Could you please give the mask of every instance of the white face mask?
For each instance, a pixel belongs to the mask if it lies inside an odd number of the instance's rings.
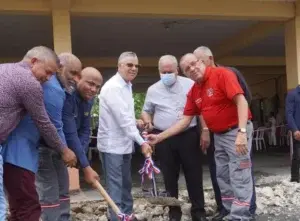
[[[160,77],[163,84],[167,86],[172,86],[176,81],[176,74],[174,73],[166,73],[164,74],[160,74]]]

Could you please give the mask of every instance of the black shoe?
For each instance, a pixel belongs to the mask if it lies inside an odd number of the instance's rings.
[[[292,182],[299,183],[299,179],[295,178],[291,178],[290,182]]]
[[[205,215],[206,214],[195,214],[197,215],[193,214],[192,215],[192,221],[208,221]]]
[[[224,218],[230,213],[228,211],[224,210],[221,211],[215,215],[212,219],[212,221],[223,221],[223,217]]]
[[[250,221],[256,221],[256,216],[257,215],[253,214],[252,213]]]
[[[178,215],[173,216],[175,215],[169,215],[169,221],[180,221],[181,219],[181,215],[177,214]]]

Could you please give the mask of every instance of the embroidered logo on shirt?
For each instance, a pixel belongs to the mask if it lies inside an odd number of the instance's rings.
[[[88,117],[89,116],[89,112],[84,112],[84,116]]]
[[[214,92],[215,91],[211,88],[207,89],[207,96],[209,97],[213,96]]]
[[[203,99],[200,98],[196,99],[195,103],[196,101],[196,104],[198,104],[202,102],[202,100]]]

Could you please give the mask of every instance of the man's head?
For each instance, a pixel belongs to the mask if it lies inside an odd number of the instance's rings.
[[[100,88],[103,83],[103,79],[101,73],[96,69],[92,67],[85,67],[81,72],[80,79],[77,84],[77,90],[82,98],[85,100],[90,100],[94,98],[97,94],[99,92]]]
[[[181,59],[180,62],[180,67],[183,72],[186,76],[199,83],[201,82],[204,76],[205,71],[206,67],[203,62],[202,60],[197,59],[197,58],[194,54],[190,53],[186,53]]]
[[[213,55],[211,51],[208,47],[204,46],[202,46],[198,47],[198,48],[194,50],[194,54],[197,58],[198,59],[202,61],[203,61],[203,63],[207,66],[215,66]]]
[[[159,59],[158,66],[160,77],[164,85],[168,86],[172,86],[176,81],[178,73],[178,63],[176,57],[175,57],[172,55],[164,55]]]
[[[49,48],[48,48],[44,46],[36,46],[28,51],[25,56],[24,55],[23,61],[29,64],[32,72],[36,79],[42,83],[50,79],[50,78],[58,69],[60,65],[59,60],[55,52]]]
[[[82,69],[82,65],[80,60],[74,55],[70,53],[60,53],[58,57],[60,61],[61,66],[57,74],[58,77],[61,82],[64,86],[66,90],[71,91],[75,88],[75,84],[79,81],[80,77],[80,73]]]
[[[136,75],[137,77],[138,70],[140,67],[137,56],[134,52],[123,52],[120,56],[118,60],[118,71],[119,73],[126,82],[130,82],[135,79]]]

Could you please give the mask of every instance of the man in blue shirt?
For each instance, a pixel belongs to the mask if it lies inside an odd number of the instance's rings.
[[[91,67],[88,67],[83,69],[81,73],[81,77],[77,84],[77,90],[71,95],[67,93],[63,114],[64,131],[67,143],[74,151],[78,159],[80,167],[83,169],[85,179],[87,183],[92,184],[99,178],[98,174],[92,169],[87,158],[87,154],[89,146],[90,140],[91,128],[90,130],[91,116],[91,109],[93,104],[94,98],[99,91],[102,84],[103,80],[101,73],[96,69]]]
[[[102,83],[102,77],[99,71],[93,68],[89,67],[84,69],[83,69],[77,80],[76,90],[72,93],[67,92],[62,113],[63,129],[66,142],[74,152],[83,170],[85,178],[88,183],[92,184],[99,179],[98,175],[90,166],[86,154],[90,138],[90,114],[93,103],[93,99],[98,92]],[[56,155],[48,148],[43,148],[42,146],[40,153],[40,161],[39,170],[37,174],[37,186],[43,210],[42,215],[42,219],[46,221],[70,221],[69,177],[68,172],[62,163],[60,158]]]
[[[38,169],[40,134],[37,128],[30,117],[26,116],[20,123],[16,129],[12,132],[3,146],[4,172],[4,184],[7,191],[10,211],[10,220],[22,220],[39,221],[41,214],[41,208],[38,195],[35,184],[35,174]],[[62,111],[65,99],[65,93],[64,88],[68,90],[72,87],[71,83],[81,70],[81,63],[77,57],[69,53],[64,53],[59,55],[61,66],[60,70],[47,82],[43,84],[44,100],[45,106],[50,119],[55,126],[62,140],[66,143],[62,125]],[[61,161],[61,171],[67,171],[66,166],[61,159],[60,155],[49,147],[47,149]]]
[[[291,168],[291,182],[299,182],[299,172],[300,150],[300,86],[297,86],[296,88],[288,92],[286,99],[286,118],[288,126],[288,128],[292,131],[293,135],[293,154]]]

